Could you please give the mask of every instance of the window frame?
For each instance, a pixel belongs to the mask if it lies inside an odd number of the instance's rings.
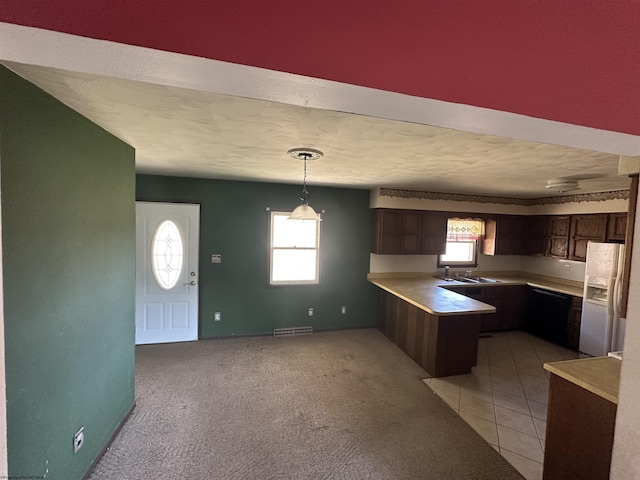
[[[321,222],[310,220],[288,220],[294,222],[316,222],[315,243],[315,247],[273,247],[275,221],[273,220],[277,216],[284,216],[288,217],[291,213],[286,211],[270,211],[269,220],[269,238],[268,242],[269,254],[268,286],[289,286],[312,285],[318,285],[320,282],[320,256],[321,252],[320,241],[320,228]],[[287,280],[273,281],[274,253],[277,250],[291,250],[295,251],[306,250],[312,250],[316,252],[315,278],[312,280]]]

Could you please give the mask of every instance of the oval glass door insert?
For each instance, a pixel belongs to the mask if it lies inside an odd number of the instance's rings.
[[[169,290],[175,286],[180,276],[183,266],[183,241],[178,228],[176,224],[170,220],[164,220],[156,229],[152,239],[151,258],[151,268],[157,284],[164,290]]]

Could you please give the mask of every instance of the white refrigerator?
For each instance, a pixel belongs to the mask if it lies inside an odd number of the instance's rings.
[[[623,350],[625,319],[620,318],[621,281],[622,277],[624,260],[624,245],[611,243],[603,243],[589,242],[587,249],[579,347],[581,352],[594,356],[605,356],[610,352]]]

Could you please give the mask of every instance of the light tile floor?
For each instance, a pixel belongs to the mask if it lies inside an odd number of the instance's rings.
[[[430,378],[422,380],[450,406],[528,480],[538,480],[542,478],[549,384],[548,373],[543,368],[544,363],[578,358],[578,353],[555,345],[521,331],[491,333],[480,338],[477,365],[470,374],[439,378]]]

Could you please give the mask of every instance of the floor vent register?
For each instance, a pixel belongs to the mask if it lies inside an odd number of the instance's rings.
[[[313,334],[313,327],[309,326],[310,327],[300,327],[280,328],[274,329],[273,334],[274,337],[293,336],[304,335],[308,335]]]

